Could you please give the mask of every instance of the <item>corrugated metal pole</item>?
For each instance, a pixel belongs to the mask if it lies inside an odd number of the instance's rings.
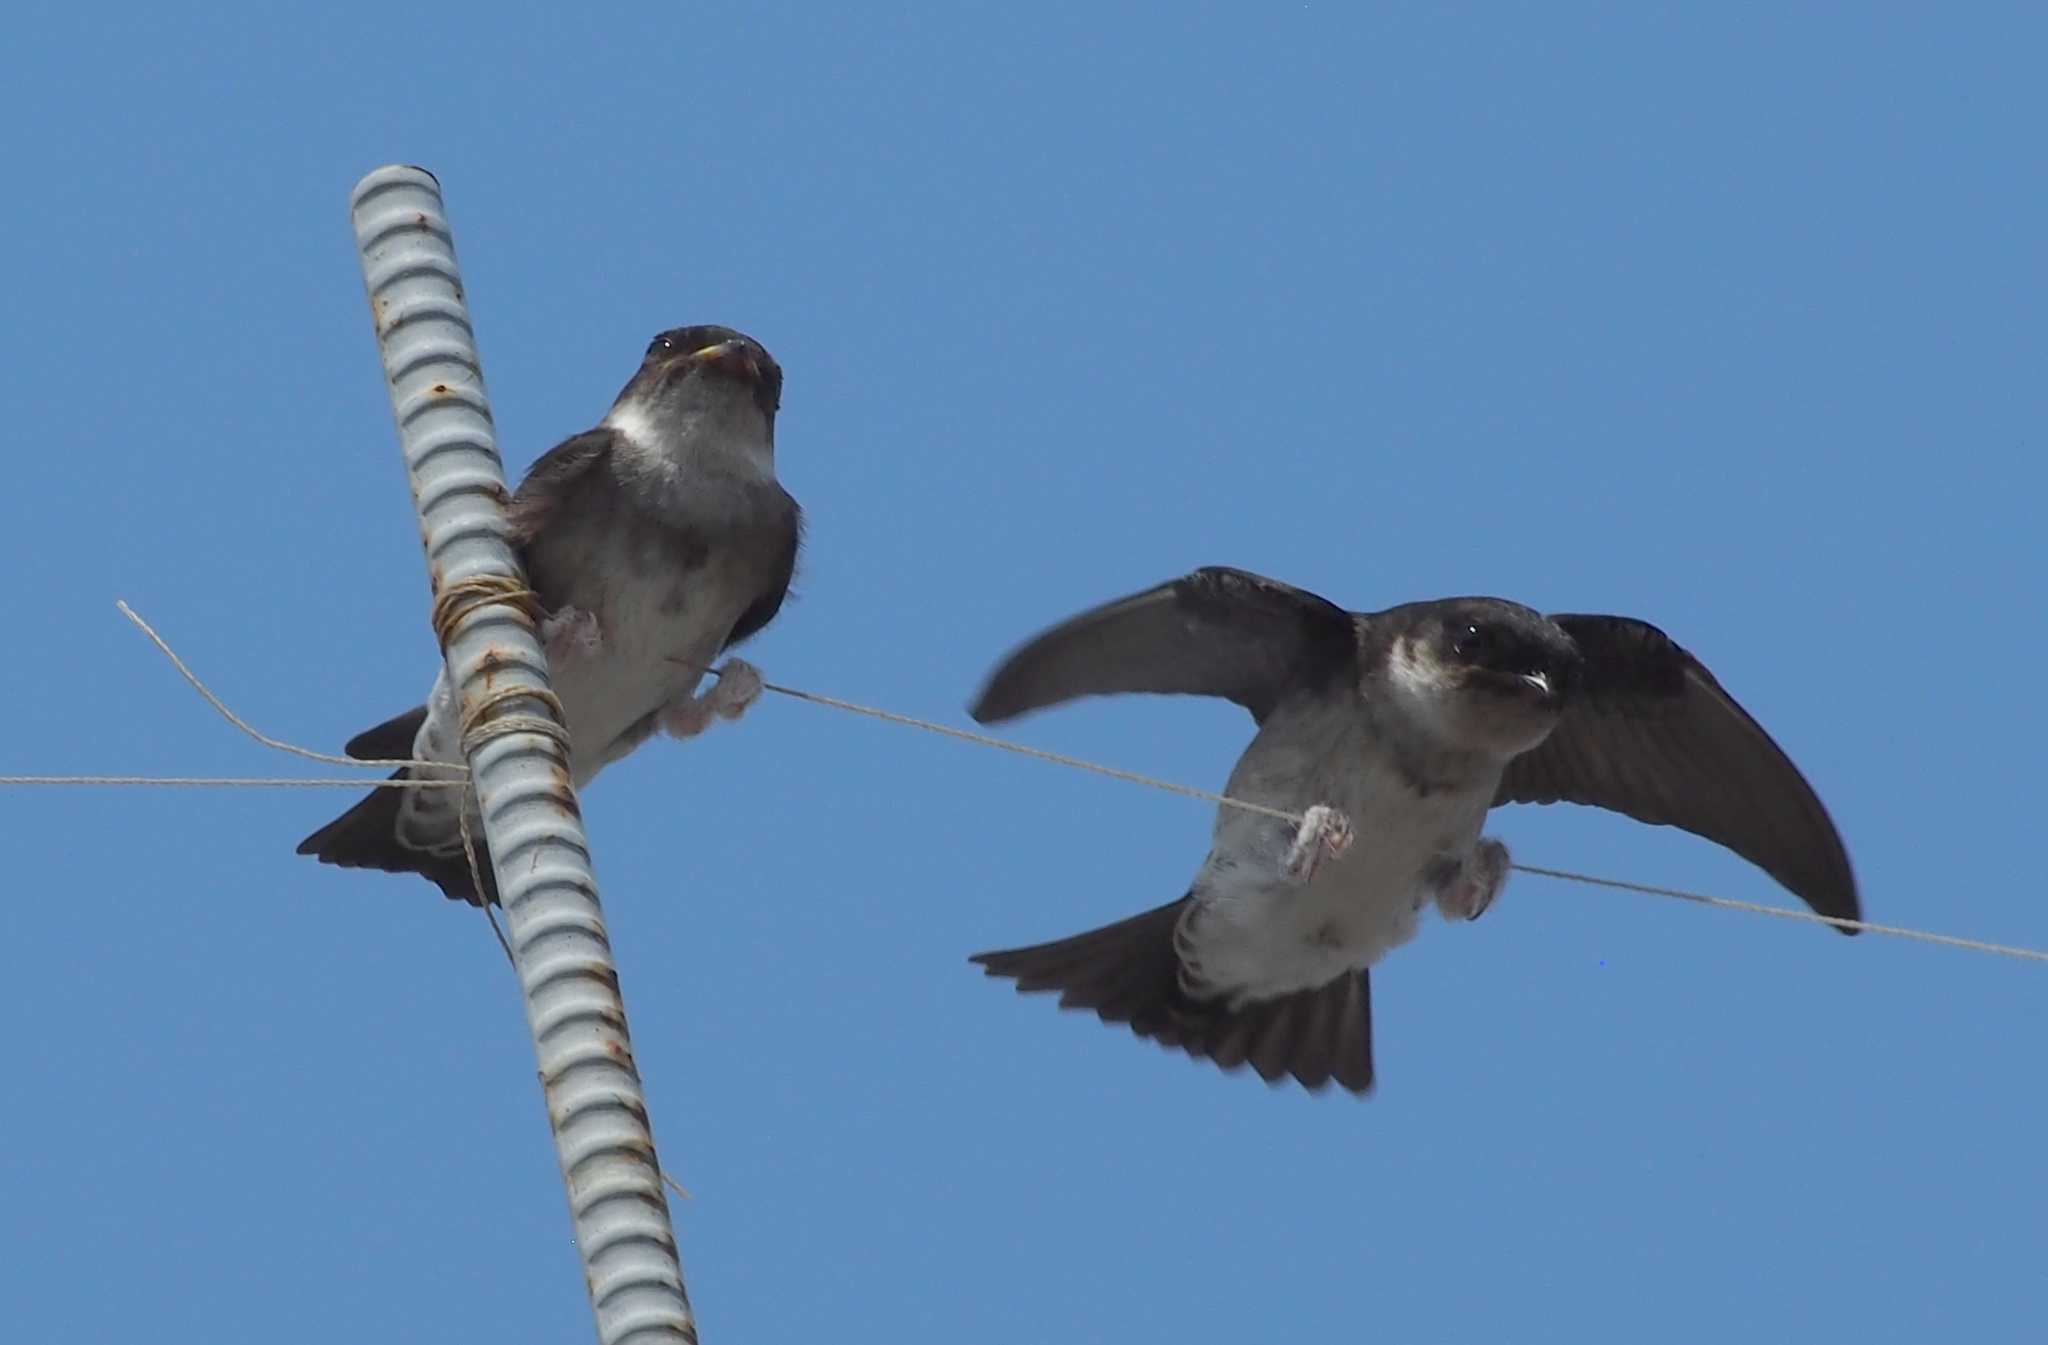
[[[499,595],[525,590],[525,576],[505,537],[507,491],[438,182],[422,168],[387,165],[362,178],[351,195],[351,216],[409,479],[419,518],[438,614],[454,588],[468,610],[443,628],[448,675],[461,696],[465,742],[533,1040],[599,1340],[607,1345],[696,1339],[623,1007],[539,641],[528,611]]]

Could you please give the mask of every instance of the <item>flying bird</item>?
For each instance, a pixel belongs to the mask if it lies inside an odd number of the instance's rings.
[[[1259,729],[1229,775],[1227,795],[1301,818],[1299,824],[1227,805],[1218,808],[1209,854],[1181,899],[1068,940],[975,956],[988,975],[1014,979],[1020,992],[1059,991],[1059,1001],[1231,1071],[1248,1063],[1265,1079],[1368,1093],[1374,1085],[1368,967],[1414,935],[1422,908],[1433,903],[1447,919],[1477,919],[1501,893],[1510,865],[1505,845],[1481,833],[1490,809],[1509,803],[1578,802],[1695,833],[1750,859],[1823,916],[1859,919],[1858,893],[1843,843],[1819,799],[1783,751],[1696,658],[1654,626],[1628,617],[1540,613],[1505,599],[1465,596],[1355,614],[1293,586],[1244,571],[1213,566],[1078,615],[1028,641],[999,666],[970,710],[985,725],[1083,696],[1133,691],[1221,696],[1249,710]]]
[[[763,690],[758,670],[735,657],[703,696],[694,693],[704,671],[722,653],[765,628],[782,607],[797,561],[802,512],[775,476],[774,431],[783,371],[760,343],[730,328],[700,324],[659,334],[600,425],[561,442],[534,463],[507,511],[510,539],[547,614],[539,629],[572,742],[570,773],[578,789],[660,729],[682,738],[696,735],[717,718],[737,718]],[[470,813],[484,891],[479,892],[463,849],[459,814],[468,790],[381,788],[299,844],[297,853],[341,866],[423,874],[451,898],[476,904],[496,900],[495,882],[474,809]],[[461,764],[456,697],[443,668],[426,703],[357,735],[345,750],[357,759],[397,758]]]

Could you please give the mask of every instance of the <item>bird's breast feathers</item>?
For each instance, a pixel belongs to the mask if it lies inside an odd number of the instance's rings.
[[[1225,805],[1219,809],[1212,850],[1194,885],[1197,908],[1182,939],[1206,986],[1257,998],[1319,986],[1339,975],[1372,962],[1415,935],[1420,910],[1434,894],[1431,877],[1471,855],[1489,809],[1498,772],[1421,793],[1393,754],[1353,715],[1339,714],[1260,736],[1231,775],[1229,796],[1300,814],[1316,803],[1335,807],[1352,822],[1354,838],[1345,854],[1323,860],[1309,884],[1294,883],[1283,870],[1295,830],[1290,823]]]

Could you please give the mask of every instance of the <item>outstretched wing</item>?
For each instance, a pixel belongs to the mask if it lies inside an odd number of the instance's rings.
[[[1558,727],[1541,746],[1513,760],[1504,775],[1495,803],[1569,801],[1614,810],[1646,823],[1672,825],[1716,842],[1758,865],[1823,916],[1860,919],[1858,892],[1843,843],[1819,798],[1784,752],[1696,658],[1648,623],[1612,616],[1560,615],[1551,618],[1571,635],[1585,658],[1581,683]]]
[[[1261,722],[1287,691],[1320,683],[1356,661],[1356,636],[1353,616],[1318,596],[1271,579],[1235,569],[1210,567],[1080,614],[1044,632],[1013,652],[996,670],[970,710],[977,722],[992,723],[1081,696],[1125,692],[1200,694],[1220,697],[1242,705]]]

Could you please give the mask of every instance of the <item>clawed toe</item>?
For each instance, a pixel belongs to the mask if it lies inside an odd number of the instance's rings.
[[[762,695],[765,685],[759,670],[743,660],[731,659],[717,671],[715,684],[703,695],[683,695],[661,712],[659,723],[663,730],[676,738],[691,738],[703,733],[715,719],[738,720]]]
[[[544,618],[538,632],[551,662],[573,655],[591,655],[602,648],[602,633],[596,614],[573,607],[564,607]]]
[[[764,681],[758,669],[746,661],[736,658],[727,661],[718,672],[718,682],[704,698],[721,718],[737,720],[760,698],[764,690]]]
[[[1447,919],[1471,921],[1485,913],[1498,897],[1505,885],[1510,866],[1509,854],[1504,844],[1490,838],[1481,840],[1456,877],[1438,893],[1438,907]]]

